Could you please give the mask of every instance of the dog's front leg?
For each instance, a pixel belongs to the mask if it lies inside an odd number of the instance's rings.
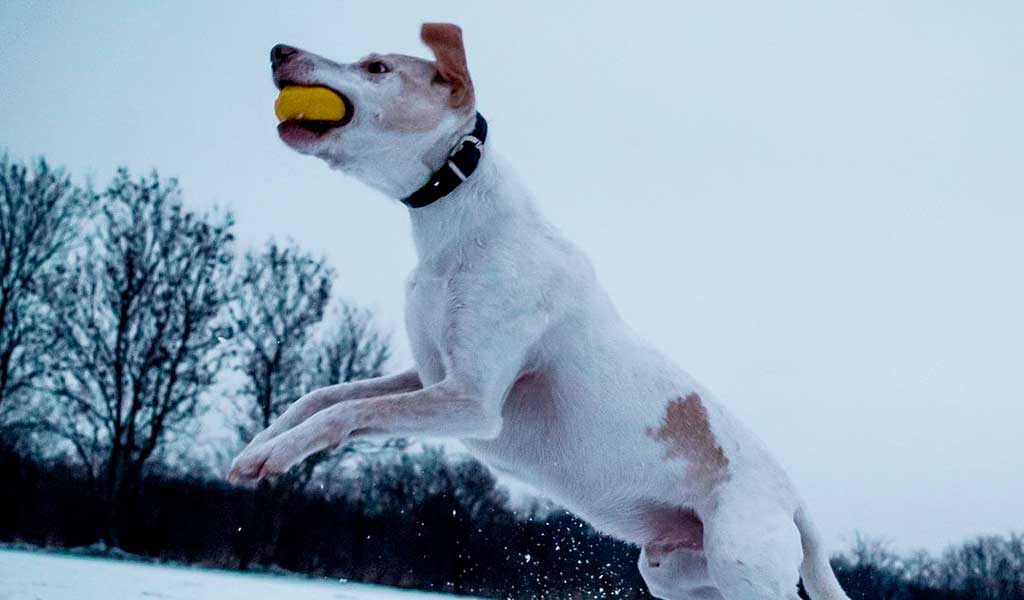
[[[450,437],[491,438],[497,435],[501,426],[500,408],[492,403],[490,407],[464,385],[450,379],[417,391],[340,403],[313,415],[300,424],[264,443],[247,448],[235,461],[228,477],[231,481],[264,479],[282,474],[308,456],[318,451],[337,446],[353,438],[368,435],[390,435],[399,436],[423,434]]]
[[[254,480],[281,474],[310,454],[339,445],[355,437],[370,435],[406,436],[411,435],[488,439],[496,437],[501,429],[502,404],[507,393],[528,361],[529,350],[542,336],[552,319],[543,293],[528,286],[515,295],[506,294],[505,282],[524,275],[518,271],[503,278],[489,272],[488,278],[464,275],[449,282],[448,287],[460,293],[457,307],[449,315],[439,349],[445,376],[442,381],[415,391],[393,392],[375,397],[339,402],[312,415],[290,429],[257,444],[252,444],[236,458],[229,474],[229,480]]]
[[[422,389],[422,384],[416,370],[410,369],[398,374],[351,382],[337,384],[317,389],[303,396],[290,405],[270,426],[255,436],[246,449],[260,445],[300,424],[313,415],[341,402],[413,391]]]

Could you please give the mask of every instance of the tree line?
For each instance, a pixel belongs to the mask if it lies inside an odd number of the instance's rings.
[[[600,535],[567,513],[541,503],[513,508],[489,471],[475,461],[402,440],[355,444],[314,456],[279,481],[252,489],[231,486],[219,479],[228,458],[304,392],[323,385],[381,375],[392,348],[369,314],[333,296],[335,273],[326,260],[292,243],[269,241],[261,247],[238,251],[231,214],[189,209],[176,181],[153,173],[138,177],[120,168],[104,189],[76,185],[68,174],[41,159],[27,163],[0,154],[0,482],[0,541],[62,547],[75,547],[236,569],[281,569],[313,575],[501,598],[649,598],[635,568],[638,549]],[[938,557],[899,557],[878,544],[862,542],[833,562],[851,598],[939,599],[1024,598],[1024,537],[975,539]],[[211,421],[227,438],[201,433]]]
[[[335,276],[327,262],[292,243],[269,242],[238,257],[231,214],[196,212],[185,205],[177,182],[154,173],[136,178],[121,168],[101,191],[75,185],[68,174],[41,159],[26,165],[4,155],[0,157],[0,439],[33,457],[74,462],[106,500],[107,543],[118,543],[113,518],[135,496],[147,467],[197,459],[190,447],[203,420],[212,410],[236,437],[218,450],[228,456],[305,391],[326,384],[379,375],[390,354],[388,339],[376,329],[369,314],[330,296]],[[311,461],[288,484],[303,485],[311,479],[316,461]]]

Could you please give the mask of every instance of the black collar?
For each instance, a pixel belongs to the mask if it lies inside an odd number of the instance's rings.
[[[425,184],[401,201],[411,208],[421,208],[429,205],[452,192],[475,171],[480,161],[487,132],[487,122],[481,114],[477,113],[474,128],[471,133],[461,137],[452,149],[445,164],[433,174]]]

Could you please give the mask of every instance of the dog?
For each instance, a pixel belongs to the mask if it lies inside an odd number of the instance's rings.
[[[317,389],[299,399],[240,453],[227,476],[230,481],[254,481],[278,476],[311,454],[365,436],[441,436],[458,438],[488,465],[527,481],[599,530],[640,547],[639,569],[652,595],[662,599],[741,600],[796,599],[799,577],[813,600],[845,600],[821,540],[791,482],[760,440],[723,408],[714,395],[635,334],[621,319],[598,282],[588,259],[541,216],[529,192],[487,142],[486,121],[478,113],[460,28],[451,24],[423,24],[421,38],[434,54],[434,61],[404,55],[372,54],[355,63],[338,63],[300,49],[278,44],[270,53],[276,86],[323,86],[340,95],[347,108],[345,119],[335,122],[283,121],[277,134],[291,149],[313,156],[408,205],[418,262],[406,284],[406,322],[415,368],[398,374]]]

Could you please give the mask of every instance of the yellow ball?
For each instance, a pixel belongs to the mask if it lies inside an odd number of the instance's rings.
[[[334,91],[322,86],[287,86],[280,91],[275,104],[275,112],[279,122],[290,120],[305,120],[338,121],[342,120],[346,113],[346,106],[341,97]]]

